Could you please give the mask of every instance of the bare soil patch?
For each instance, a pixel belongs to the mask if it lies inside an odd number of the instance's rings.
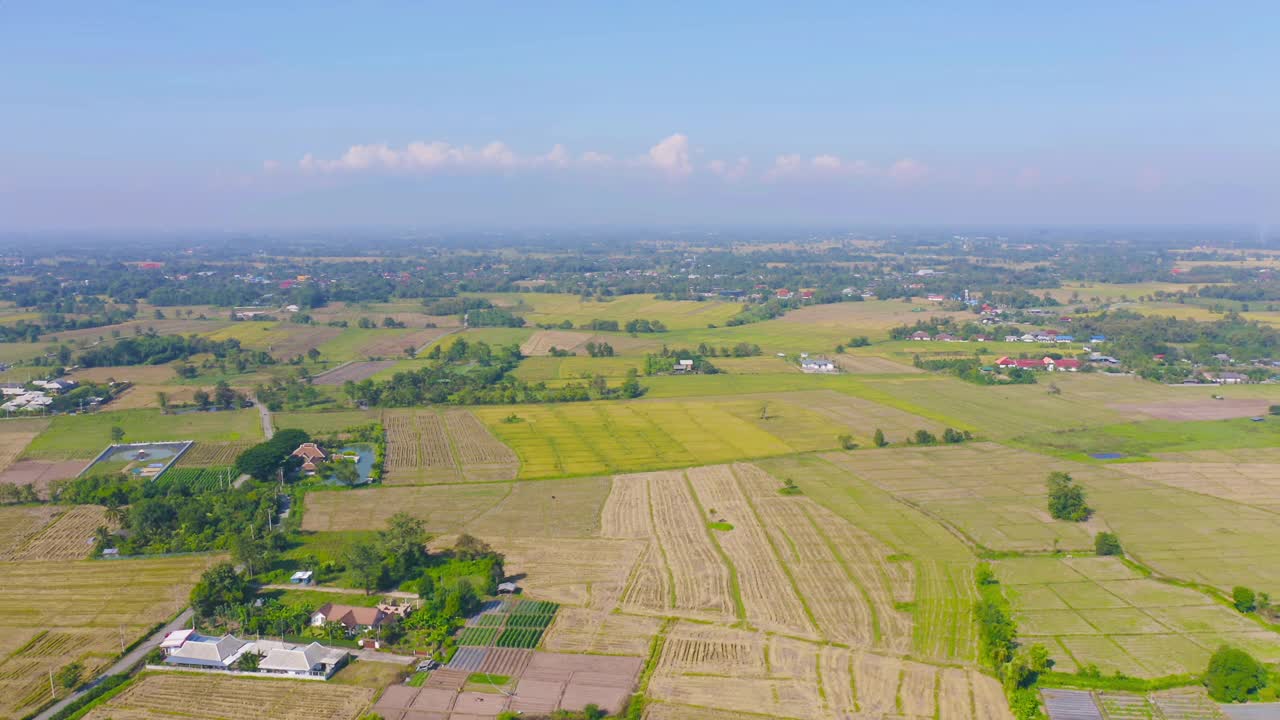
[[[47,499],[49,485],[55,481],[69,479],[78,475],[91,460],[53,461],[24,460],[14,463],[0,473],[0,484],[23,485],[33,485],[40,497]]]
[[[854,374],[916,374],[923,373],[923,370],[879,356],[858,356],[846,354],[834,356],[834,361],[844,372]]]

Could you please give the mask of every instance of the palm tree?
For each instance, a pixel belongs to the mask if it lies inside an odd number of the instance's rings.
[[[107,504],[104,514],[104,519],[108,522],[117,526],[123,526],[126,516],[125,510],[116,502],[113,500]]]
[[[106,548],[111,543],[112,535],[109,529],[105,526],[98,526],[94,532],[95,547],[102,549]]]

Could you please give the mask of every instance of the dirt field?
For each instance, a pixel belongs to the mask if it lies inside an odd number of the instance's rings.
[[[70,373],[69,377],[77,381],[103,383],[110,381],[129,381],[139,385],[160,385],[173,381],[177,376],[172,366],[168,365],[135,365],[133,366],[109,366],[78,369]]]
[[[515,685],[515,691],[508,696],[494,692],[461,691],[471,670],[459,671],[447,669],[434,671],[422,688],[394,686],[385,691],[373,710],[387,718],[404,718],[408,720],[476,720],[494,717],[503,710],[526,714],[544,715],[559,710],[581,711],[587,704],[595,704],[611,713],[620,712],[630,696],[643,663],[639,658],[568,655],[539,652],[518,651],[514,653],[500,652],[494,656],[503,661],[496,666],[509,671]],[[479,672],[490,672],[481,666]]]
[[[47,421],[32,421],[20,420],[0,423],[0,482],[4,482],[3,471],[10,467],[22,453],[31,441],[48,426]]]
[[[373,689],[328,683],[269,679],[220,677],[212,675],[161,674],[148,675],[85,716],[86,720],[160,720],[166,718],[197,720],[240,720],[249,716],[283,720],[353,720],[371,703],[374,693]]]
[[[339,368],[316,375],[312,380],[313,385],[341,385],[348,381],[359,382],[395,365],[399,361],[393,360],[384,360],[380,361],[362,361],[352,362]]]
[[[553,601],[562,604],[609,611],[617,606],[627,579],[627,574],[644,548],[644,543],[635,540],[486,537],[485,540],[506,556],[505,566],[509,575],[525,575],[521,584],[532,597]]]
[[[406,357],[405,348],[412,348],[416,351],[446,335],[453,331],[449,328],[428,328],[407,332],[403,332],[381,337],[375,335],[371,341],[360,346],[356,351],[356,357],[361,358],[369,357],[402,359]],[[420,326],[423,322],[423,316],[417,316],[411,321]]]
[[[642,657],[648,653],[652,639],[662,623],[658,618],[617,614],[580,608],[562,607],[557,613],[556,619],[544,638],[544,648],[556,652],[601,654],[606,655],[626,655]]]
[[[1216,420],[1267,415],[1270,403],[1263,399],[1232,398],[1220,400],[1207,399],[1201,400],[1163,402],[1139,404],[1111,404],[1107,407],[1122,413],[1141,416],[1146,418],[1179,421]]]

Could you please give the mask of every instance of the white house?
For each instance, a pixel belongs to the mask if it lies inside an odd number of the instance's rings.
[[[345,650],[327,647],[315,642],[305,646],[295,645],[271,641],[258,641],[254,649],[263,655],[258,664],[258,672],[305,677],[309,676],[328,678],[348,661],[349,654]]]
[[[171,644],[167,647],[162,643],[166,657],[164,662],[169,665],[185,667],[226,670],[232,667],[252,644],[229,634],[219,638],[199,635],[191,631],[178,631],[167,635],[165,641]]]

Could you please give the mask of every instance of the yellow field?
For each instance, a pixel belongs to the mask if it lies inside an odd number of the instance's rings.
[[[510,483],[488,483],[484,484],[460,484],[423,487],[388,487],[351,491],[310,492],[307,496],[302,528],[309,531],[331,531],[376,529],[385,527],[387,519],[398,512],[405,512],[423,520],[430,532],[457,532],[468,522],[495,505],[511,491]]]
[[[741,310],[740,303],[712,300],[702,302],[657,300],[653,295],[627,295],[614,298],[606,302],[584,301],[577,295],[542,293],[516,293],[498,294],[484,293],[497,304],[510,308],[512,312],[525,318],[530,325],[552,323],[557,324],[567,319],[577,326],[595,319],[619,321],[620,326],[633,319],[659,320],[672,330],[692,328],[704,328],[709,324],[721,325]]]

